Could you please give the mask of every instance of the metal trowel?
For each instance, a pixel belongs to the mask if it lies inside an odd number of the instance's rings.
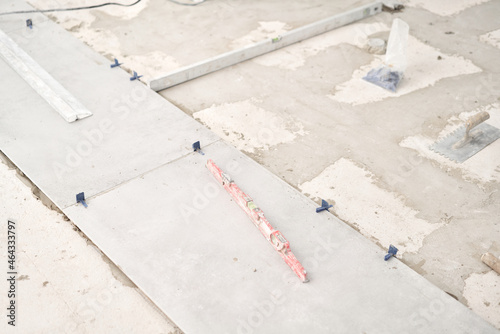
[[[461,163],[465,161],[499,138],[500,138],[500,129],[483,122],[489,119],[490,115],[486,112],[483,111],[469,118],[465,124],[446,137],[430,146],[430,149],[456,162]]]

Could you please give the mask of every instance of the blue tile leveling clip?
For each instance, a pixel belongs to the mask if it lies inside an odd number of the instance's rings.
[[[76,195],[76,199],[77,203],[81,203],[86,209],[88,206],[85,200],[85,197],[84,192],[82,192]]]
[[[133,71],[134,75],[130,78],[130,81],[137,80],[142,77],[142,75],[138,75],[137,72]]]
[[[398,251],[398,250],[395,246],[391,245],[390,246],[388,252],[389,253],[385,255],[384,260],[387,261],[393,256],[397,256],[396,255]]]
[[[193,147],[194,152],[197,152],[203,155],[205,154],[201,151],[201,146],[200,141],[198,141],[192,144],[192,149]]]
[[[114,62],[115,63],[110,65],[111,68],[119,67],[124,63],[119,63],[119,62],[115,57]]]
[[[326,201],[322,199],[322,202],[321,207],[317,208],[316,209],[316,213],[318,213],[325,210],[328,211],[330,210],[328,209],[333,207],[333,205],[331,205]]]

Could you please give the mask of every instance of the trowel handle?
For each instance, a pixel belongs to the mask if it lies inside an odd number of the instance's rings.
[[[468,136],[469,132],[475,127],[490,118],[490,114],[485,111],[483,111],[469,118],[466,122],[466,136]]]
[[[500,274],[500,259],[496,258],[493,254],[489,253],[486,253],[482,255],[481,260],[490,267],[498,273]]]

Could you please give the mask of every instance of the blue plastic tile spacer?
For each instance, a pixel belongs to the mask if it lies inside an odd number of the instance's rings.
[[[134,73],[133,77],[130,78],[130,81],[136,80],[142,77],[142,75],[138,75],[137,72],[134,71],[133,73]]]
[[[391,245],[390,246],[388,252],[389,253],[385,255],[384,260],[387,261],[393,256],[397,256],[396,255],[398,251],[398,250],[395,246]]]
[[[32,19],[27,19],[26,22],[27,28],[28,26],[31,30],[33,27]]]
[[[316,213],[318,213],[325,210],[328,211],[330,210],[328,209],[333,207],[333,205],[331,205],[326,201],[322,199],[322,202],[321,207],[317,208],[316,209]]]
[[[115,57],[114,62],[115,63],[110,65],[111,68],[119,67],[124,63],[119,63],[119,62]]]
[[[205,154],[201,151],[201,146],[200,141],[198,141],[192,144],[192,149],[193,147],[194,152],[197,152],[203,155]]]
[[[80,193],[76,195],[76,199],[77,203],[80,203],[86,208],[89,206],[86,204],[84,192],[83,192],[81,193]]]

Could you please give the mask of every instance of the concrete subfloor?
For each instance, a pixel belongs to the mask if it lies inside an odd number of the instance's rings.
[[[456,332],[497,332],[489,324],[396,259],[386,263],[382,259],[385,252],[330,214],[315,214],[315,203],[205,128],[167,101],[138,82],[131,82],[126,73],[119,69],[110,69],[107,61],[54,23],[48,22],[23,49],[83,104],[92,110],[93,116],[76,123],[67,123],[4,61],[0,62],[0,86],[7,92],[0,127],[0,144],[3,152],[46,196],[56,206],[65,213],[92,242],[135,283],[142,292],[183,330],[189,333],[274,333],[276,322],[284,332],[304,332],[328,333],[333,330],[348,331],[403,332],[407,331],[442,332],[451,328]],[[204,166],[206,158],[214,158],[261,206],[269,218],[291,241],[294,253],[301,259],[309,272],[310,283],[302,284],[249,222],[247,217],[219,187]],[[201,138],[206,156],[193,152],[189,143]],[[75,202],[75,193],[86,191],[88,209]],[[10,31],[9,36],[19,43],[23,43],[22,29]],[[383,317],[390,302],[395,317],[389,321]],[[122,327],[118,331],[137,332],[134,328]],[[22,268],[23,277],[29,275],[31,269]],[[47,46],[55,38],[58,43]],[[70,66],[70,59],[79,66]]]
[[[480,37],[499,29],[497,19],[500,9],[496,2],[491,1],[464,10],[453,16],[440,16],[421,8],[408,8],[397,14],[384,13],[365,22],[389,26],[394,17],[400,17],[410,24],[412,36],[442,52],[441,61],[458,56],[470,61],[479,69],[463,73],[458,69],[445,73],[428,87],[418,88],[404,95],[355,106],[330,98],[351,78],[353,71],[371,62],[374,57],[353,43],[329,44],[318,50],[291,47],[276,60],[271,57],[247,62],[162,92],[165,97],[230,141],[272,172],[313,197],[324,197],[337,203],[334,209],[340,218],[385,248],[390,241],[384,231],[398,240],[397,246],[405,250],[402,260],[433,283],[469,306],[499,328],[498,309],[498,280],[478,259],[484,251],[500,254],[500,229],[497,217],[499,209],[498,143],[478,154],[472,164],[453,165],[428,153],[418,145],[437,137],[446,125],[457,125],[460,114],[484,108],[490,110],[493,122],[497,122],[498,98],[494,92],[498,85],[499,63],[494,61],[500,51],[493,45],[481,42]],[[169,64],[171,69],[193,61],[189,57],[214,55],[230,48],[303,23],[293,9],[278,2],[255,6],[256,13],[248,23],[231,19],[244,16],[245,6],[220,6],[226,2],[210,2],[191,9],[151,0],[138,16],[127,21],[94,10],[91,15],[101,19],[74,29],[81,39],[94,38],[94,48],[107,56],[125,55],[129,68],[147,68],[149,76],[162,74],[166,68],[149,64],[147,49],[162,60],[165,55],[175,58]],[[141,27],[165,26],[161,20],[149,20],[145,14],[148,7],[158,13],[184,15],[194,22],[203,22],[196,15],[218,22],[230,16],[231,36],[226,26],[202,40],[215,49],[202,47],[193,52],[194,43],[173,48],[160,34],[145,33],[146,38],[137,37]],[[237,120],[246,116],[241,111],[255,115],[265,131],[244,128],[235,134],[225,129],[241,127]],[[335,192],[334,188],[349,189],[348,180],[369,192],[383,195],[374,198],[361,191]],[[133,43],[126,33],[120,34],[112,29],[129,29],[134,24],[140,24],[132,30],[141,43]],[[361,41],[373,31],[386,38],[385,29],[373,30],[371,25],[360,31]],[[326,10],[319,1],[314,14],[303,17],[311,20],[320,19]],[[407,230],[393,227],[401,220],[415,227],[415,235],[408,235]],[[384,217],[377,232],[369,227],[379,214]],[[115,46],[113,54],[103,50],[110,45]],[[201,24],[187,26],[206,31]],[[384,196],[388,198],[385,206],[378,201]],[[214,12],[223,17],[213,17]],[[384,220],[394,225],[384,225]]]
[[[482,304],[465,298],[463,293],[470,275],[487,275],[488,269],[479,259],[483,252],[500,253],[500,226],[497,218],[500,208],[498,142],[477,155],[472,163],[457,165],[430,155],[418,147],[433,141],[447,125],[458,125],[458,115],[484,107],[489,109],[493,119],[498,119],[498,95],[500,63],[496,60],[500,50],[481,41],[479,37],[499,29],[500,6],[494,0],[477,5],[472,2],[453,15],[437,14],[430,4],[427,11],[424,1],[399,13],[384,13],[364,21],[351,40],[344,41],[337,31],[326,34],[338,36],[342,43],[325,43],[326,36],[278,51],[279,55],[267,55],[160,92],[163,96],[203,123],[293,186],[299,188],[319,175],[342,158],[350,161],[351,169],[343,172],[346,179],[356,174],[356,165],[370,173],[370,180],[358,180],[372,185],[373,191],[384,191],[394,198],[389,206],[381,207],[376,198],[367,198],[363,192],[349,196],[334,191],[329,199],[338,203],[334,209],[341,219],[386,248],[391,241],[406,249],[405,239],[412,238],[413,246],[403,254],[403,261],[433,283],[465,304]],[[123,56],[129,68],[140,68],[150,78],[164,72],[250,43],[325,17],[328,13],[349,8],[362,2],[353,2],[347,7],[339,2],[316,1],[305,8],[302,2],[258,2],[213,1],[191,8],[158,1],[150,1],[136,17],[126,20],[98,11],[91,12],[92,19],[83,22],[54,14],[55,19],[98,51],[109,56]],[[387,28],[396,16],[409,23],[412,35],[422,43],[439,50],[441,59],[433,63],[423,63],[423,76],[433,77],[433,68],[438,70],[457,58],[462,60],[427,87],[416,89],[405,95],[356,106],[329,98],[338,86],[348,81],[355,69],[371,62],[374,56],[362,49],[363,42],[371,35],[387,38]],[[484,310],[500,307],[487,292],[468,296],[483,299]],[[406,219],[415,225],[415,236],[403,229],[391,234],[395,224]],[[368,225],[379,215],[384,217],[377,235]],[[420,136],[415,145],[405,145],[405,139]],[[310,196],[314,198],[329,196],[328,189]],[[400,216],[399,211],[414,210],[412,217]],[[364,100],[363,93],[353,91],[354,100]],[[362,226],[353,211],[366,216]],[[500,327],[500,318],[490,318],[491,322]],[[251,120],[257,120],[257,130],[248,125]],[[463,73],[464,65],[477,67]],[[418,85],[407,76],[405,84]],[[161,58],[149,58],[147,53],[154,53]],[[464,5],[449,3],[448,8]],[[383,236],[386,230],[392,239]],[[408,73],[413,70],[409,62]]]

